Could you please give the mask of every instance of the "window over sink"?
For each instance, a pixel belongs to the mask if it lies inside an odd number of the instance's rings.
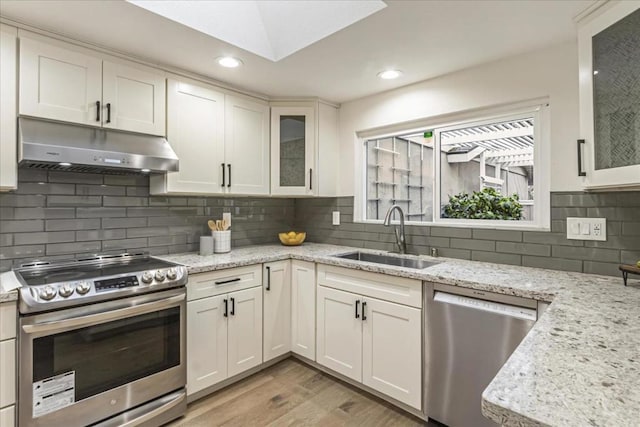
[[[392,205],[399,205],[404,212],[406,221],[412,224],[499,228],[549,228],[549,177],[548,104],[544,103],[495,114],[482,114],[441,124],[432,124],[402,132],[370,137],[363,140],[363,189],[357,196],[361,220],[367,222],[381,222]]]

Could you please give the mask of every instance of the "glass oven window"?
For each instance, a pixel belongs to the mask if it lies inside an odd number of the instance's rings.
[[[75,370],[75,402],[165,370],[180,364],[180,306],[164,310],[34,339],[33,347],[34,373],[34,382]]]

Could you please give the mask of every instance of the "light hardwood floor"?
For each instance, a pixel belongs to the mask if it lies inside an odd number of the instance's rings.
[[[254,375],[189,405],[187,415],[171,423],[165,427],[254,426],[432,426],[398,410],[385,402],[333,378],[294,359],[290,358]]]

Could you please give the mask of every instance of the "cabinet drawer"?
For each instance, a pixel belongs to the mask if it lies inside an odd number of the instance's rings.
[[[15,403],[15,390],[16,386],[15,381],[15,374],[16,364],[15,353],[16,349],[15,346],[16,342],[15,338],[10,340],[0,342],[0,407],[11,405]]]
[[[7,427],[15,427],[15,406],[10,406],[0,410],[0,426]]]
[[[262,286],[262,264],[258,264],[250,266],[228,269],[190,275],[187,286],[187,297],[188,301],[245,289],[257,286]]]
[[[16,302],[10,302],[8,303],[0,304],[0,340],[4,340],[16,337]]]
[[[356,270],[340,267],[318,264],[317,273],[317,280],[319,285],[325,286],[379,299],[415,307],[422,308],[422,282],[418,280]]]

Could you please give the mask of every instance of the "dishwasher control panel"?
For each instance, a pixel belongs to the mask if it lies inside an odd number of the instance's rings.
[[[456,305],[464,307],[473,308],[494,313],[526,320],[531,320],[535,321],[537,318],[537,310],[534,309],[507,304],[459,295],[452,294],[440,291],[436,291],[434,297],[434,301]]]

